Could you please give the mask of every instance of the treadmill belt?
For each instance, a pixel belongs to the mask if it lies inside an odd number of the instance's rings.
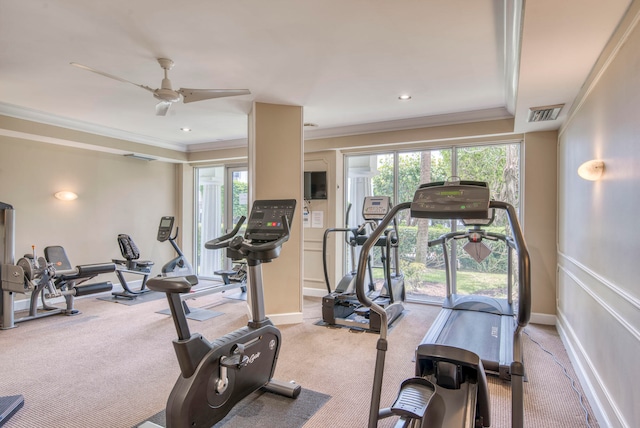
[[[500,356],[500,340],[501,316],[496,314],[481,312],[458,310],[453,310],[445,326],[439,335],[436,343],[446,345],[453,346],[469,350],[477,354],[483,362],[485,369],[492,371],[498,371]]]

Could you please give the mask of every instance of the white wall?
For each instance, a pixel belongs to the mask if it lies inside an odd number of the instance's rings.
[[[637,6],[623,23],[604,54],[611,53],[592,74],[582,98],[577,100],[578,106],[560,135],[558,152],[559,162],[558,193],[558,310],[559,328],[569,351],[596,408],[602,426],[640,426],[640,388],[636,385],[640,375],[640,288],[638,284],[638,257],[640,253],[640,224],[638,220],[640,209],[640,31],[637,24],[640,13]],[[607,169],[599,182],[581,180],[576,173],[579,164],[591,159],[603,159]]]

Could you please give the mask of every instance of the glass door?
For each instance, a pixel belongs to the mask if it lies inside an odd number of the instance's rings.
[[[248,177],[247,168],[243,166],[233,167],[216,166],[196,168],[196,195],[195,266],[196,274],[205,279],[217,279],[216,271],[221,270],[231,269],[231,261],[227,259],[225,250],[210,250],[203,248],[206,242],[229,232],[233,229],[240,217],[247,214],[248,194]]]
[[[231,232],[242,216],[247,216],[248,210],[248,171],[246,166],[240,166],[236,167],[227,167],[226,179],[228,184],[225,196],[226,205],[225,214],[225,233]],[[232,261],[225,257],[224,263],[225,269],[232,269]],[[241,230],[243,234],[246,227],[246,222]]]
[[[206,242],[223,234],[223,225],[224,187],[225,169],[222,165],[217,167],[202,167],[196,169],[196,186],[197,192],[196,196],[195,247],[195,261],[194,266],[197,275],[204,278],[213,278],[215,271],[223,268],[223,259],[218,251],[213,251],[203,248]]]

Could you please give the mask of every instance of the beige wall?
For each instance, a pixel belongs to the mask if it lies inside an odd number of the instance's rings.
[[[283,245],[283,249],[279,257],[271,263],[263,263],[264,302],[267,315],[277,324],[302,321],[302,294],[303,236],[302,229],[303,193],[302,172],[303,158],[303,122],[302,107],[260,103],[254,103],[252,111],[249,116],[249,203],[261,199],[296,199],[296,211],[292,223],[289,241]]]
[[[532,322],[553,324],[556,311],[556,214],[557,210],[556,197],[557,179],[556,175],[557,131],[529,133],[524,136],[522,160],[524,176],[522,226],[531,260],[532,298]]]
[[[17,258],[30,251],[34,244],[38,255],[43,255],[43,248],[50,245],[63,245],[73,265],[108,262],[113,258],[122,258],[117,241],[118,233],[130,234],[141,251],[142,258],[155,261],[154,274],[160,271],[160,267],[175,255],[170,245],[156,241],[157,229],[161,215],[175,215],[175,164],[141,161],[116,155],[0,136],[0,201],[14,205],[16,226],[15,253]],[[67,202],[59,201],[53,197],[55,191],[72,190],[79,195],[78,200]],[[117,284],[115,274],[97,276],[96,281],[110,280]],[[134,275],[129,280],[141,279]],[[16,295],[18,301],[24,296]]]
[[[638,216],[640,209],[640,51],[640,7],[636,1],[607,48],[598,68],[594,70],[572,115],[560,135],[558,189],[558,317],[559,327],[575,366],[588,390],[591,402],[598,413],[601,426],[640,426],[640,389],[636,386],[640,375],[640,288],[638,284],[638,263],[640,235]],[[591,182],[580,179],[576,172],[579,164],[591,159],[604,159],[606,169],[601,181]]]

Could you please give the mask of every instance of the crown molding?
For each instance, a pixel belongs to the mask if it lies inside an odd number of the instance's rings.
[[[3,115],[15,118],[59,127],[98,135],[111,138],[129,141],[182,152],[188,151],[185,144],[178,144],[124,131],[67,118],[27,108],[0,102],[0,115]]]

